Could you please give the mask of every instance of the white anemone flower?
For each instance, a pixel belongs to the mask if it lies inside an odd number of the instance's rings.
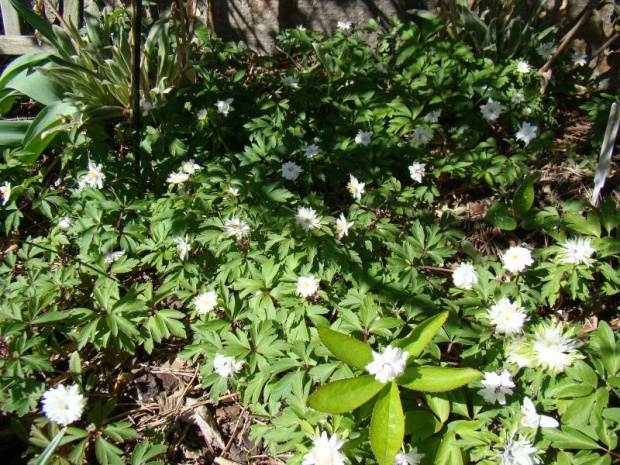
[[[502,110],[500,102],[496,102],[491,98],[489,98],[488,102],[480,107],[484,119],[489,121],[493,121],[497,119],[500,115]]]
[[[300,175],[304,171],[302,167],[293,162],[286,162],[282,164],[282,176],[286,179],[291,181],[295,181]]]
[[[67,230],[71,227],[72,221],[70,216],[69,215],[65,215],[58,223],[58,228],[62,229],[63,230]]]
[[[345,456],[340,451],[344,443],[336,433],[329,438],[324,430],[320,436],[313,438],[313,446],[303,459],[302,465],[345,465]]]
[[[419,183],[421,183],[424,175],[425,173],[425,168],[426,164],[417,162],[412,163],[408,168],[410,173],[410,177],[415,181]]]
[[[338,21],[337,24],[337,28],[341,30],[350,30],[352,26],[352,23],[348,21]]]
[[[66,426],[78,420],[82,415],[86,402],[77,385],[73,385],[69,387],[62,385],[49,389],[42,395],[42,408],[43,412],[48,419],[62,426]]]
[[[507,352],[507,357],[505,361],[516,364],[520,368],[526,367],[532,363],[532,359],[529,355],[531,351],[526,339],[523,337],[517,337],[511,340]]]
[[[178,238],[174,240],[177,244],[177,251],[180,260],[184,260],[187,256],[191,250],[191,244],[190,244],[188,236],[186,234],[185,238]]]
[[[206,120],[208,112],[207,111],[205,108],[203,108],[199,110],[197,114],[197,117],[199,121],[203,121]]]
[[[383,353],[378,353],[372,350],[373,361],[368,364],[365,368],[370,374],[375,375],[375,379],[382,383],[386,383],[392,381],[399,376],[405,371],[407,359],[410,353],[399,348],[388,346]]]
[[[567,263],[576,265],[585,264],[588,268],[591,263],[591,256],[594,254],[595,250],[591,245],[591,240],[588,238],[579,237],[574,239],[568,239],[561,247],[560,255],[562,263]]]
[[[533,350],[535,357],[535,361],[540,365],[556,373],[562,372],[566,367],[571,365],[573,361],[578,355],[576,348],[576,342],[571,338],[563,334],[563,326],[560,324],[556,326],[546,325],[541,325],[537,328],[534,339]]]
[[[535,429],[542,428],[555,428],[559,427],[559,422],[552,417],[538,414],[532,400],[528,397],[524,397],[521,409],[523,416],[521,423],[522,426]]]
[[[237,197],[239,194],[239,189],[232,186],[229,186],[226,191],[226,195],[232,197]]]
[[[189,179],[189,174],[188,174],[184,172],[173,172],[168,176],[167,181],[170,185],[181,185]]]
[[[398,453],[393,461],[392,465],[419,465],[426,454],[422,453],[418,453],[417,447],[415,447],[408,453],[404,453],[404,451]]]
[[[478,276],[474,267],[473,264],[463,262],[454,271],[452,275],[453,281],[455,286],[462,289],[467,290],[471,290],[474,285],[478,283]]]
[[[99,189],[102,189],[105,176],[102,172],[102,165],[94,163],[90,161],[88,163],[88,172],[84,175],[82,177],[78,183],[78,188],[81,190],[87,186]]]
[[[148,116],[149,112],[150,112],[155,108],[154,104],[150,102],[145,100],[141,100],[140,103],[140,108],[142,111],[142,116]]]
[[[300,207],[295,217],[297,224],[301,225],[303,229],[307,232],[311,229],[317,229],[320,225],[320,219],[317,215],[314,209],[304,207]]]
[[[508,298],[504,297],[492,306],[488,311],[488,316],[491,320],[491,324],[495,325],[495,333],[510,336],[521,333],[525,322],[528,318],[523,308],[515,302],[511,302]]]
[[[581,53],[575,52],[571,54],[571,59],[573,63],[577,66],[586,66],[588,63],[588,57],[585,53]]]
[[[303,155],[307,158],[312,158],[320,153],[320,151],[319,147],[315,144],[310,144],[312,145],[309,145]]]
[[[517,104],[522,103],[524,100],[525,102],[525,97],[523,93],[521,92],[515,92],[511,97],[511,99],[512,103]]]
[[[347,222],[347,220],[343,213],[341,213],[339,218],[336,220],[336,224],[335,229],[339,239],[341,240],[343,237],[348,235],[348,232],[350,228],[355,223],[351,222]]]
[[[2,197],[2,204],[5,205],[9,202],[11,194],[11,185],[8,181],[4,181],[6,182],[1,186],[0,187],[0,193]]]
[[[558,48],[551,42],[545,42],[537,47],[536,50],[539,55],[544,59],[548,59],[552,57]]]
[[[297,281],[297,294],[304,298],[307,298],[313,295],[317,292],[319,285],[319,281],[316,277],[312,276],[300,276]]]
[[[423,118],[425,122],[430,123],[438,123],[440,115],[441,115],[441,110],[435,110],[437,111],[432,111],[426,114]]]
[[[293,88],[298,88],[299,86],[298,82],[294,76],[288,75],[286,75],[281,77],[281,83],[285,86]]]
[[[228,116],[229,112],[234,110],[234,109],[231,105],[234,100],[233,98],[229,98],[225,100],[218,100],[215,104],[216,107],[219,114],[223,114],[224,116]]]
[[[195,173],[201,170],[202,168],[200,165],[196,164],[194,160],[190,159],[189,161],[184,162],[181,164],[182,170],[183,172],[188,174],[190,175]]]
[[[363,146],[368,146],[371,140],[372,135],[373,135],[372,131],[365,131],[359,130],[355,138],[355,142],[358,144],[365,145]]]
[[[244,363],[243,361],[236,362],[235,357],[230,356],[226,356],[216,353],[213,363],[214,372],[222,377],[227,378],[231,378],[240,371]]]
[[[115,251],[107,253],[104,255],[104,259],[105,263],[109,263],[107,264],[113,263],[125,255],[125,251],[123,250],[119,250],[121,251]]]
[[[228,237],[234,236],[238,239],[242,239],[250,234],[251,230],[248,224],[244,221],[238,218],[232,218],[224,221],[224,230]]]
[[[418,148],[427,144],[432,140],[433,134],[433,130],[419,126],[417,126],[413,131],[410,137],[410,145],[415,148]]]
[[[478,394],[482,396],[486,402],[493,404],[497,402],[501,405],[506,405],[506,395],[509,395],[513,393],[513,389],[515,385],[508,370],[503,370],[501,374],[494,372],[484,372],[485,377],[482,381],[483,388],[478,391]]]
[[[531,141],[532,139],[536,138],[538,129],[538,127],[526,121],[521,124],[516,134],[516,140],[522,140],[527,146]]]
[[[532,265],[534,261],[531,256],[531,252],[526,248],[519,246],[509,247],[502,257],[503,264],[505,269],[513,273],[523,272],[528,266]]]
[[[360,182],[359,180],[352,175],[350,175],[350,180],[347,185],[347,189],[355,200],[360,200],[365,191],[365,183]]]
[[[517,72],[524,74],[529,73],[531,69],[531,68],[528,62],[526,61],[520,61],[517,65]]]
[[[538,451],[537,447],[533,447],[532,441],[521,435],[519,439],[510,441],[510,442],[500,454],[501,460],[500,465],[535,465],[540,463],[540,460],[534,456]]]
[[[217,306],[217,294],[213,291],[208,291],[201,294],[194,298],[193,303],[195,308],[199,314],[206,314],[214,310]]]

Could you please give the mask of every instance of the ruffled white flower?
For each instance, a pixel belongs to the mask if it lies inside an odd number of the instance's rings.
[[[312,158],[320,153],[320,151],[319,147],[315,144],[310,144],[312,145],[309,145],[303,155],[307,158]]]
[[[578,265],[583,264],[589,267],[590,265],[590,257],[594,254],[595,250],[591,245],[591,240],[588,238],[579,237],[574,239],[568,239],[561,247],[560,255],[562,263],[566,263]]]
[[[497,374],[496,372],[484,372],[485,377],[482,381],[483,388],[478,391],[478,394],[482,396],[486,402],[493,404],[497,402],[501,405],[506,405],[506,395],[509,395],[513,393],[513,389],[515,385],[508,370],[503,370],[501,374]]]
[[[531,353],[531,349],[524,337],[517,337],[511,340],[507,352],[507,356],[506,361],[510,363],[516,364],[519,368],[523,368],[528,366],[533,361],[529,355]]]
[[[71,227],[72,221],[70,216],[69,215],[65,215],[58,223],[58,228],[62,229],[63,230],[67,230]]]
[[[347,185],[347,189],[355,200],[360,200],[365,191],[365,183],[358,182],[360,181],[352,175],[350,175],[350,181]]]
[[[238,218],[232,218],[224,221],[224,230],[228,237],[234,236],[238,239],[242,239],[250,234],[251,230],[248,224],[242,220]]]
[[[216,353],[213,363],[214,372],[221,376],[221,377],[228,378],[232,377],[240,371],[244,363],[243,361],[236,362],[235,357],[230,356],[226,356]]]
[[[115,251],[107,253],[104,255],[104,259],[105,263],[112,263],[116,261],[125,255],[125,251],[123,250],[119,250],[121,251]]]
[[[178,238],[174,240],[177,244],[177,252],[179,256],[180,260],[184,260],[187,256],[191,250],[191,244],[189,243],[189,239],[187,235],[186,234],[185,238]]]
[[[189,161],[184,162],[181,164],[182,170],[183,172],[188,174],[190,175],[195,173],[201,170],[202,168],[200,165],[196,164],[194,160],[190,159]]]
[[[304,298],[307,298],[313,295],[317,292],[319,286],[319,282],[316,277],[312,276],[300,276],[297,281],[297,294]]]
[[[102,165],[94,163],[90,161],[88,163],[88,172],[84,175],[82,177],[78,183],[78,188],[81,190],[87,186],[99,189],[103,188],[103,181],[105,180],[105,176],[102,172]]]
[[[537,136],[538,127],[526,121],[522,123],[518,130],[516,134],[516,139],[524,141],[525,145],[528,145],[531,141],[533,139]]]
[[[502,257],[503,264],[506,270],[515,273],[523,271],[534,262],[531,256],[531,252],[526,248],[518,246],[514,246],[509,248]]]
[[[45,416],[51,421],[63,426],[66,426],[78,420],[82,415],[86,402],[77,385],[68,386],[60,385],[55,388],[48,389],[42,396],[42,409]]]
[[[388,346],[382,354],[372,351],[373,361],[368,364],[365,368],[370,374],[375,375],[375,379],[383,384],[391,381],[404,373],[409,353],[404,351],[399,348]]]
[[[524,94],[520,92],[515,92],[511,97],[511,99],[512,103],[517,104],[522,103],[525,99],[525,98]]]
[[[313,448],[304,456],[302,465],[345,465],[345,456],[339,452],[345,442],[340,439],[338,435],[335,434],[328,438],[327,433],[323,431],[320,436],[313,438]]]
[[[425,173],[425,168],[426,164],[417,162],[413,162],[408,168],[410,173],[410,177],[415,181],[419,183],[421,183],[424,175]]]
[[[557,47],[551,42],[545,42],[537,47],[536,50],[539,55],[544,59],[548,59],[552,57],[555,53],[557,49]]]
[[[512,440],[500,454],[501,460],[501,465],[535,465],[540,463],[540,460],[534,456],[538,451],[537,447],[533,447],[532,442],[525,437],[521,436],[518,440]]]
[[[399,452],[396,456],[392,464],[393,465],[419,465],[426,454],[422,453],[418,453],[417,448],[418,447],[414,447],[409,453]]]
[[[291,181],[295,181],[303,171],[304,171],[302,167],[293,162],[286,162],[282,164],[282,176],[286,179]]]
[[[573,63],[577,66],[586,66],[588,63],[588,57],[585,53],[581,53],[575,52],[571,54],[571,59]]]
[[[517,72],[524,74],[529,73],[531,69],[531,68],[528,62],[526,61],[520,61],[517,65]]]
[[[170,185],[180,185],[187,181],[189,178],[189,174],[188,174],[184,172],[173,172],[168,176],[167,181]]]
[[[297,224],[301,225],[303,229],[307,232],[311,229],[317,229],[320,225],[320,218],[318,218],[315,210],[310,208],[300,207],[296,216],[295,215],[296,223]]]
[[[522,426],[535,429],[542,428],[555,428],[559,427],[559,422],[552,417],[538,414],[532,400],[528,397],[524,397],[521,409],[523,416],[521,423]]]
[[[352,23],[348,21],[338,21],[337,24],[337,28],[341,30],[347,30],[351,29],[352,25]]]
[[[140,103],[140,108],[142,111],[142,116],[148,116],[149,112],[150,112],[155,108],[154,104],[150,102],[145,100],[141,100]]]
[[[229,186],[226,191],[226,194],[227,196],[236,197],[239,195],[239,189],[232,186]]]
[[[521,333],[523,328],[524,323],[528,318],[523,308],[515,302],[511,302],[508,298],[504,297],[492,306],[488,311],[488,316],[491,320],[491,324],[495,325],[495,333],[510,336]]]
[[[372,131],[365,131],[359,130],[355,138],[355,142],[358,144],[361,144],[365,146],[369,145],[371,138],[373,134]]]
[[[484,119],[489,121],[493,121],[497,119],[500,115],[502,110],[500,102],[496,102],[491,98],[489,98],[488,102],[480,107]]]
[[[0,193],[2,197],[2,204],[5,205],[9,202],[11,194],[11,185],[8,181],[4,181],[6,182],[1,186],[0,187]]]
[[[210,312],[217,307],[217,294],[213,291],[208,291],[201,294],[194,298],[193,303],[195,308],[199,314],[206,314]]]
[[[430,123],[438,123],[440,115],[441,115],[441,110],[438,110],[427,113],[423,118],[425,122]]]
[[[454,284],[457,287],[466,290],[471,290],[474,285],[478,283],[478,276],[474,266],[472,264],[463,262],[453,272],[452,276]]]
[[[234,110],[234,109],[231,105],[234,100],[233,98],[229,98],[225,100],[218,100],[215,104],[216,107],[219,114],[224,114],[222,115],[226,116],[230,113],[229,112]]]
[[[281,77],[281,83],[286,86],[293,88],[298,88],[299,86],[298,82],[295,78],[295,77],[290,75],[286,75]]]
[[[419,126],[413,130],[413,131],[410,137],[410,145],[415,148],[418,148],[425,145],[432,140],[433,134],[433,130]]]
[[[550,325],[541,325],[536,329],[533,346],[533,350],[535,355],[535,361],[540,365],[556,373],[564,371],[566,367],[571,365],[574,360],[579,356],[575,347],[576,343],[573,339],[563,334],[563,326],[560,324],[554,327]]]
[[[202,108],[202,109],[198,111],[197,116],[198,120],[202,121],[206,120],[206,118],[208,113],[206,109],[204,108]]]
[[[342,212],[339,217],[336,221],[336,223],[335,230],[338,235],[338,239],[342,239],[343,237],[348,235],[348,232],[350,228],[355,223],[351,222],[347,222],[346,218]]]

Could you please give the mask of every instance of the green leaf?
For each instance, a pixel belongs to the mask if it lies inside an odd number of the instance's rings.
[[[469,368],[429,367],[408,367],[403,375],[395,380],[398,384],[409,389],[424,392],[446,392],[457,388],[476,380],[482,377],[482,373],[477,370]]]
[[[534,188],[534,182],[540,177],[540,173],[533,173],[524,180],[514,193],[512,205],[515,212],[521,215],[525,214],[526,212],[530,210],[533,204],[535,195]]]
[[[408,409],[405,416],[405,434],[411,436],[411,442],[414,443],[420,440],[431,436],[442,428],[442,423],[430,412],[426,410],[416,409]]]
[[[360,341],[344,334],[337,332],[326,327],[319,327],[318,332],[321,340],[333,354],[340,360],[349,365],[363,370],[373,360],[371,348]]]
[[[59,46],[51,25],[45,19],[38,15],[31,9],[24,4],[19,0],[9,0],[11,4],[21,17],[43,35],[54,47],[58,48]]]
[[[131,465],[142,465],[146,463],[151,459],[165,452],[167,448],[165,445],[157,444],[152,444],[149,440],[145,440],[138,444],[135,448],[132,453],[131,458]]]
[[[409,336],[399,342],[396,346],[409,353],[409,358],[411,359],[417,357],[424,349],[443,325],[449,316],[449,312],[444,312],[427,319],[422,322],[413,330]]]
[[[321,387],[308,397],[308,405],[316,410],[328,413],[343,413],[351,411],[367,402],[372,398],[381,390],[384,385],[375,380],[373,375],[367,375],[359,377],[340,380]]]
[[[61,441],[67,430],[66,427],[59,431],[56,435],[50,442],[34,464],[39,465],[46,465],[53,458],[55,450],[59,445]]]
[[[598,443],[576,429],[565,426],[561,430],[553,428],[542,428],[543,436],[551,442],[552,446],[563,449],[585,449],[592,450],[597,449],[600,447]]]
[[[456,435],[452,433],[444,435],[437,451],[434,463],[436,465],[463,465],[463,458],[461,450],[456,441]]]
[[[392,465],[393,461],[401,446],[404,438],[404,416],[402,408],[398,386],[392,382],[382,390],[373,410],[370,428],[370,437],[372,450],[380,465]]]
[[[82,380],[81,359],[78,351],[76,350],[72,355],[70,359],[69,366],[70,372],[75,382],[81,387],[82,385]]]
[[[121,449],[115,446],[101,437],[98,437],[95,444],[95,448],[96,456],[98,460],[101,465],[124,465],[124,461],[121,459],[123,452]]]
[[[31,123],[29,120],[21,121],[0,121],[0,146],[7,147],[19,147],[21,144],[25,134],[26,134]]]
[[[485,220],[492,225],[500,229],[510,231],[516,229],[517,223],[507,206],[503,203],[500,202],[495,204],[488,210],[486,215]]]
[[[70,103],[59,102],[48,106],[42,110],[32,122],[24,136],[23,143],[24,151],[28,153],[28,157],[22,157],[22,161],[26,164],[33,164],[42,152],[52,141],[58,132],[53,129],[64,124],[64,116],[74,113],[78,109]]]

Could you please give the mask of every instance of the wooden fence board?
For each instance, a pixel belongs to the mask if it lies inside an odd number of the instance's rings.
[[[16,36],[12,37],[8,36],[0,36],[0,55],[20,55],[34,51],[47,50],[53,50],[52,46],[48,44],[44,44],[40,46],[38,40],[33,36]]]
[[[21,32],[19,16],[12,6],[9,0],[0,0],[0,8],[2,13],[2,17],[4,28],[4,35],[9,36],[20,36]]]
[[[80,16],[80,8],[81,10],[80,0],[63,0],[63,6],[62,13],[63,17],[68,23],[79,26]]]

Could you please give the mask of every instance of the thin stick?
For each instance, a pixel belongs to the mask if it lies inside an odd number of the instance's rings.
[[[134,19],[133,24],[133,68],[132,79],[133,101],[133,122],[134,130],[133,151],[136,165],[135,167],[136,175],[140,176],[142,170],[140,152],[140,63],[142,7],[142,0],[132,0],[133,12]]]
[[[62,16],[55,7],[49,0],[43,0],[47,8],[49,8],[56,18],[60,23],[63,29],[75,40],[78,45],[80,42],[79,38],[74,35],[72,30]]]

